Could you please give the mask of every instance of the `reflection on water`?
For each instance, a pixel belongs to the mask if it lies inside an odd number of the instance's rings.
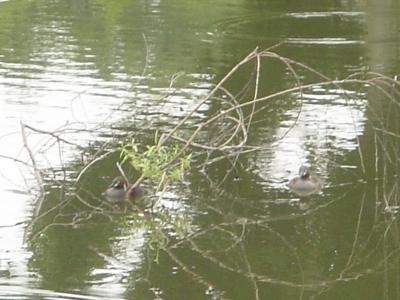
[[[346,17],[353,21],[354,16],[355,17],[359,17],[361,18],[365,17],[365,12],[349,11],[331,11],[327,12],[305,12],[287,13],[286,15],[293,18],[320,18],[337,16],[346,18]]]
[[[272,154],[258,162],[260,175],[267,181],[278,183],[277,189],[288,175],[289,170],[293,177],[301,164],[310,164],[326,178],[334,162],[332,157],[356,150],[358,146],[357,137],[364,132],[365,114],[367,105],[367,101],[348,102],[346,97],[353,93],[349,91],[329,90],[316,87],[313,94],[305,92],[302,96],[301,107],[294,110],[290,110],[286,112],[287,119],[277,129],[275,134],[277,141],[272,144]]]
[[[161,245],[163,240],[154,240],[157,226],[150,231],[144,215],[115,210],[105,205],[100,195],[112,177],[118,173],[115,163],[119,158],[112,154],[95,163],[78,187],[73,184],[76,175],[102,146],[106,152],[129,134],[145,144],[152,142],[155,129],[167,130],[196,106],[232,66],[258,45],[263,48],[282,41],[286,42],[279,50],[287,56],[306,63],[332,78],[348,76],[346,69],[382,65],[389,71],[398,70],[398,25],[396,10],[344,1],[329,5],[318,1],[305,3],[238,2],[202,3],[193,1],[147,2],[0,1],[0,109],[4,117],[0,119],[0,187],[0,296],[10,298],[65,299],[170,299],[179,298],[264,299],[268,296],[277,299],[340,298],[345,294],[355,299],[393,299],[398,297],[396,278],[399,245],[397,236],[398,190],[396,175],[398,171],[396,109],[373,93],[317,86],[268,105],[261,117],[257,117],[249,139],[253,145],[263,145],[264,149],[239,158],[237,166],[226,176],[231,163],[224,162],[190,175],[185,184],[173,186],[157,204],[158,224],[166,230],[169,243],[158,252],[148,245]],[[311,164],[328,185],[322,194],[298,201],[283,186],[303,162]],[[30,222],[38,201],[38,193],[30,159],[23,147],[20,120],[33,128],[26,128],[28,143],[45,178],[46,190],[41,212],[48,212],[35,223],[33,235]],[[285,72],[271,64],[259,87],[265,93],[290,87]],[[187,130],[215,113],[220,104],[209,99],[188,121]],[[242,95],[247,77],[240,75],[229,83]],[[183,239],[172,222],[188,222],[191,230]],[[161,220],[162,210],[170,211],[172,220]],[[308,76],[301,73],[300,78],[308,83]],[[152,183],[146,181],[147,189],[152,190]]]
[[[67,293],[57,292],[40,289],[29,288],[25,288],[21,286],[17,287],[13,286],[0,286],[0,295],[2,295],[3,299],[29,299],[26,297],[35,297],[35,299],[45,299],[68,300],[94,300],[105,299],[104,297],[100,297],[84,295],[80,295],[75,293]],[[125,298],[118,298],[113,295],[113,299],[117,300]]]
[[[344,38],[290,38],[286,41],[289,43],[296,44],[305,44],[305,45],[309,44],[324,45],[338,45],[357,44],[361,44],[365,43],[363,41],[353,40],[348,40]]]

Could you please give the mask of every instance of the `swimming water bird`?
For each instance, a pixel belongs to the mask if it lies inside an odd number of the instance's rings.
[[[289,181],[288,186],[290,190],[299,196],[302,197],[308,196],[312,194],[317,193],[321,190],[322,186],[321,180],[315,175],[311,175],[309,170],[307,166],[301,166],[299,170],[299,175]]]
[[[126,178],[121,176],[117,176],[119,177],[114,178],[111,184],[103,194],[109,202],[117,203],[131,200],[135,200],[143,195],[143,191],[142,187],[130,185]]]

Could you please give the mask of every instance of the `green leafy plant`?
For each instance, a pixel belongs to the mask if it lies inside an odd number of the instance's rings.
[[[190,167],[192,155],[187,149],[183,151],[183,144],[159,142],[157,132],[155,135],[154,145],[141,146],[133,139],[120,147],[122,162],[128,162],[134,168],[141,173],[140,179],[148,178],[158,185],[158,190],[166,190],[170,184],[183,180],[185,174]],[[145,229],[147,233],[147,243],[148,247],[154,254],[154,260],[158,262],[159,252],[162,249],[166,249],[171,237],[178,238],[183,238],[191,232],[191,219],[184,215],[179,215],[166,209],[157,211],[153,211],[144,218],[140,218],[130,223],[132,227]]]
[[[132,166],[140,172],[143,177],[149,178],[157,183],[161,186],[167,183],[183,180],[184,173],[189,169],[192,155],[187,151],[181,151],[183,147],[179,144],[165,145],[148,145],[141,151],[133,138],[129,143],[125,144],[120,148],[122,157],[124,162],[128,161]],[[157,133],[156,135],[156,141],[157,139]]]

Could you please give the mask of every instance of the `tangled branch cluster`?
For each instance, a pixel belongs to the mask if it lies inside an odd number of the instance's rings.
[[[271,49],[263,50],[255,49],[230,70],[199,103],[170,130],[163,133],[153,146],[152,151],[158,153],[168,145],[180,145],[166,161],[162,160],[163,170],[176,167],[176,163],[190,151],[193,155],[191,168],[202,171],[214,188],[219,190],[235,169],[242,155],[265,150],[267,146],[250,143],[251,135],[256,123],[265,118],[265,110],[269,103],[276,101],[286,101],[293,96],[299,112],[285,133],[276,139],[283,139],[295,126],[302,111],[303,93],[316,87],[328,89],[333,88],[342,91],[343,99],[349,104],[358,100],[352,91],[365,91],[378,97],[391,110],[400,111],[400,84],[396,79],[367,70],[357,72],[344,79],[331,79],[306,65],[275,53]],[[216,285],[203,274],[192,269],[189,263],[179,256],[177,249],[185,247],[208,264],[226,272],[241,276],[252,284],[255,299],[260,299],[260,284],[282,285],[298,290],[301,298],[306,289],[317,289],[320,294],[339,282],[347,282],[381,270],[391,258],[397,257],[400,247],[390,251],[374,268],[364,268],[360,260],[376,255],[382,245],[386,245],[390,230],[396,223],[393,218],[377,217],[368,237],[360,242],[360,224],[364,218],[365,200],[363,196],[354,237],[354,242],[345,265],[331,277],[312,280],[307,279],[296,247],[284,235],[274,228],[273,224],[306,218],[341,200],[337,198],[306,211],[283,216],[252,217],[231,213],[228,217],[221,205],[205,202],[201,207],[220,221],[202,228],[183,230],[180,236],[163,234],[165,227],[176,231],[185,227],[193,221],[190,217],[183,222],[178,213],[173,213],[164,207],[158,211],[140,212],[135,219],[145,218],[153,226],[152,230],[161,236],[158,250],[168,257],[196,282],[207,288]],[[82,179],[97,164],[114,153],[102,149],[91,156],[75,177],[76,189],[67,195],[64,189],[58,203],[44,210],[43,200],[39,200],[31,228],[34,239],[54,226],[76,226],[95,220],[99,215],[113,221],[116,216],[126,215],[126,211],[116,210],[96,195],[81,187]],[[277,239],[288,251],[296,267],[297,276],[290,280],[269,275],[268,270],[258,270],[255,262],[250,260],[246,243],[248,234],[253,231],[263,231]],[[376,161],[372,164],[370,159],[365,157],[362,144],[357,134],[358,154],[363,175],[372,165],[384,179],[390,176],[390,166],[399,167],[398,142],[400,137],[398,128],[390,128],[379,111],[371,105],[370,110],[373,120],[369,121],[374,133]],[[288,75],[287,81],[289,86],[284,90],[262,95],[262,72],[265,61],[275,61],[283,65]],[[22,134],[38,184],[43,191],[44,181],[34,155],[28,144],[26,130],[47,136],[57,144],[72,144],[55,132],[47,132],[21,124]],[[206,168],[224,160],[231,165],[217,182],[207,176]],[[399,206],[397,185],[393,185],[393,191],[385,194],[384,206],[387,211],[395,211]],[[246,82],[234,91],[228,87],[232,78],[251,69]],[[189,124],[193,115],[203,110],[205,106],[217,108],[203,119]],[[78,212],[68,209],[76,198],[84,208]],[[149,174],[140,174],[135,184],[142,184]],[[384,231],[385,235],[372,245],[373,237]],[[210,245],[215,238],[219,239],[218,246],[206,248],[202,245]],[[49,215],[53,215],[50,221],[33,228]],[[304,83],[301,78],[315,78],[312,83]],[[213,291],[215,297],[224,298],[224,294]],[[382,190],[387,189],[387,182],[382,184]],[[220,249],[221,243],[226,245],[224,249]],[[95,204],[89,199],[97,199]]]

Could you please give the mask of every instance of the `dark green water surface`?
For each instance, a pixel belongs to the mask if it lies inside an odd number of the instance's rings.
[[[119,143],[132,136],[142,145],[153,144],[155,131],[166,132],[192,110],[235,65],[257,47],[263,49],[279,44],[273,51],[309,66],[332,79],[342,79],[357,71],[379,72],[393,78],[400,73],[400,1],[319,0],[295,1],[223,0],[219,1],[143,0],[60,0],[42,1],[0,1],[0,299],[364,299],[400,299],[399,180],[400,96],[387,85],[374,89],[361,85],[317,85],[298,93],[290,93],[259,104],[248,137],[249,145],[260,146],[258,150],[189,170],[183,182],[174,184],[160,195],[154,182],[145,181],[146,198],[157,202],[154,215],[105,205],[101,194],[117,174],[118,153],[114,152],[93,163],[75,183],[77,176],[92,159],[117,148]],[[262,61],[258,96],[293,87],[295,82],[286,66],[274,59]],[[309,164],[325,183],[322,192],[301,200],[287,189],[286,182],[297,174],[300,164]],[[253,99],[254,81],[247,86],[254,63],[236,73],[224,86],[243,101]],[[184,131],[188,136],[202,122],[221,109],[221,103],[210,98],[185,122]],[[44,191],[40,194],[30,158],[23,140],[33,155],[44,182]],[[204,143],[221,133],[207,127],[198,141]],[[297,76],[305,83],[315,82],[317,76],[303,70]],[[133,179],[140,174],[125,166],[126,174]],[[20,121],[30,126],[22,134]],[[206,157],[194,157],[194,166]],[[211,153],[210,161],[222,153]]]

